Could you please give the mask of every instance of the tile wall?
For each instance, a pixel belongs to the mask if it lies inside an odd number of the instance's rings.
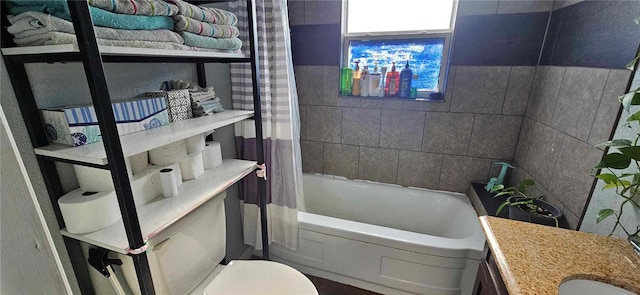
[[[492,162],[513,159],[518,136],[530,91],[552,1],[526,1],[516,5],[508,1],[462,1],[457,26],[462,35],[477,36],[492,31],[501,37],[495,42],[507,42],[518,37],[520,45],[497,50],[479,38],[458,38],[455,45],[444,102],[429,102],[341,97],[337,94],[339,79],[341,1],[289,1],[295,71],[301,114],[303,171],[328,174],[409,186],[465,192],[472,181],[485,181],[499,169]]]
[[[632,21],[636,12],[640,10],[640,3],[629,1],[604,2],[600,1],[585,1],[575,5],[565,6],[551,14],[548,33],[534,80],[514,159],[519,168],[514,174],[512,184],[526,177],[535,179],[541,192],[548,200],[562,208],[571,226],[576,229],[587,204],[594,180],[592,168],[599,162],[604,152],[594,146],[610,138],[620,106],[617,97],[624,92],[630,77],[630,71],[624,69],[624,64],[633,57],[638,47],[640,33]]]
[[[624,92],[630,74],[628,70],[575,67],[539,66],[536,73],[527,110],[524,118],[514,159],[518,168],[512,175],[511,182],[514,184],[527,177],[536,180],[539,191],[551,202],[562,208],[571,226],[576,227],[587,201],[593,181],[592,169],[599,161],[604,151],[594,145],[607,140],[614,125],[619,106],[617,96]]]
[[[577,226],[592,185],[591,169],[603,153],[593,145],[607,139],[613,127],[618,107],[616,96],[624,91],[629,72],[623,69],[620,61],[627,57],[640,38],[633,26],[612,20],[611,16],[624,17],[639,6],[628,1],[614,1],[606,9],[597,1],[461,1],[444,103],[343,97],[337,95],[340,60],[340,1],[289,1],[295,71],[301,111],[303,171],[321,173],[409,186],[465,192],[472,181],[485,181],[498,173],[497,160],[512,160],[521,168],[512,172],[512,181],[533,177],[551,201],[563,208],[573,228]],[[591,51],[609,45],[609,50]],[[611,32],[611,26],[621,28]]]
[[[444,103],[341,97],[336,94],[323,92],[327,89],[338,89],[338,66],[295,66],[302,121],[301,142],[304,171],[418,187],[465,192],[470,181],[487,181],[493,161],[513,158],[530,87],[534,77],[535,67],[454,66],[450,70],[447,96]],[[313,78],[318,72],[323,74],[322,84]]]

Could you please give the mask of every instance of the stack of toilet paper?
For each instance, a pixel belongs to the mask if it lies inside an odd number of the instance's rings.
[[[126,159],[126,163],[136,207],[140,207],[150,202],[158,196],[171,197],[177,195],[179,186],[185,181],[198,178],[207,170],[219,166],[222,162],[220,143],[204,139],[213,132],[201,134],[132,156]],[[121,217],[119,208],[110,171],[106,170],[77,165],[73,165],[80,188],[76,189],[61,197],[58,201],[68,232],[79,234],[89,233],[106,227],[118,221]]]

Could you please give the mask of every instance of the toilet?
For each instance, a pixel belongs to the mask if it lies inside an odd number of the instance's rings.
[[[257,260],[243,261],[239,260],[230,262],[226,265],[221,264],[226,252],[226,230],[224,204],[226,192],[222,192],[149,240],[149,246],[147,253],[156,294],[172,294],[176,295],[189,294],[207,295],[228,294],[241,294],[245,295],[258,294],[277,294],[318,295],[317,291],[309,279],[298,271],[288,266],[276,262]],[[141,294],[132,259],[124,255],[118,254],[123,263],[122,268],[126,280],[134,294]]]

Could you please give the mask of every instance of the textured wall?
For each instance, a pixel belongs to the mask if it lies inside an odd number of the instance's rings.
[[[569,223],[573,228],[577,226],[587,202],[594,178],[592,169],[599,161],[604,151],[594,146],[609,139],[619,108],[617,97],[623,93],[629,79],[630,71],[624,69],[623,65],[634,56],[640,37],[640,32],[632,21],[640,9],[640,3],[632,1],[585,1],[575,5],[565,6],[552,12],[547,39],[541,55],[541,66],[538,66],[515,156],[519,169],[511,182],[531,177],[537,181],[540,191],[553,203],[563,209]],[[594,219],[596,215],[590,214],[585,219]]]
[[[404,185],[464,192],[471,181],[487,181],[493,160],[512,160],[534,72],[534,67],[455,66],[450,69],[447,96],[444,103],[430,102],[340,97],[331,90],[337,89],[338,77],[338,68],[330,66],[297,66],[295,70],[300,101],[302,126],[301,140],[304,171],[328,174]],[[322,84],[315,76],[319,73],[323,74]],[[500,137],[495,137],[495,132],[501,132]]]
[[[303,168],[304,172],[313,172],[411,186],[465,192],[470,182],[485,181],[497,172],[492,161],[513,159],[517,140],[534,75],[549,13],[553,7],[553,1],[464,1],[460,3],[460,12],[456,29],[469,37],[456,39],[444,102],[433,102],[341,97],[337,94],[339,74],[341,3],[337,1],[289,1],[295,71],[301,109]],[[500,38],[481,39],[492,31]]]
[[[2,294],[41,294],[45,290],[51,294],[66,294],[72,291],[64,286],[67,279],[61,271],[61,265],[56,259],[57,254],[52,241],[46,235],[47,226],[40,219],[38,210],[25,180],[27,176],[22,173],[20,163],[7,132],[8,127],[0,122],[0,159],[2,159],[0,167],[0,183],[4,184],[0,188],[0,214],[2,218],[0,224],[0,259],[2,263],[0,270],[0,282]]]
[[[21,158],[26,169],[35,193],[47,226],[51,234],[56,249],[59,255],[66,274],[72,288],[74,294],[80,292],[66,249],[63,239],[60,233],[56,218],[36,158],[22,117],[17,102],[3,59],[0,59],[1,78],[1,94],[0,103],[7,119],[9,127],[16,142]],[[7,202],[16,202],[17,205],[26,206],[22,208],[17,208],[14,210],[23,210],[27,212],[32,209],[27,206],[33,206],[33,204],[9,200],[13,198],[20,198],[14,194],[3,195],[2,199],[7,199]],[[3,264],[2,268],[11,270],[12,264]],[[43,267],[50,267],[47,260],[42,260]],[[6,184],[3,181],[2,188],[4,189]],[[4,166],[4,158],[0,160]],[[4,222],[5,215],[3,213],[2,217]],[[25,186],[20,189],[26,189]],[[4,235],[4,231],[0,235]],[[29,279],[28,275],[25,279]]]
[[[539,66],[536,73],[531,94],[514,159],[518,167],[511,180],[515,183],[525,178],[533,178],[537,183],[538,189],[550,201],[562,208],[571,228],[576,227],[588,198],[593,181],[592,168],[600,161],[603,151],[593,146],[607,140],[614,124],[619,107],[617,96],[623,93],[629,78],[629,71],[625,70],[573,67]]]

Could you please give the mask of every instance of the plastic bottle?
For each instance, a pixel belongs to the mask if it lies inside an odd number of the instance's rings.
[[[380,83],[378,97],[384,97],[385,95],[385,86],[386,84],[384,83],[385,79],[385,75],[387,71],[387,67],[385,66],[384,66],[381,68]]]
[[[413,76],[412,70],[409,68],[409,64],[408,59],[405,66],[405,68],[401,71],[400,75],[399,94],[398,96],[401,98],[410,98],[411,96],[411,87]]]
[[[393,62],[392,65],[391,71],[387,74],[385,88],[385,96],[388,97],[396,97],[398,93],[399,79],[399,74],[396,70],[395,66],[395,62]]]
[[[380,92],[381,80],[381,74],[382,73],[378,72],[378,67],[376,62],[373,72],[369,72],[369,96],[378,96]]]
[[[352,91],[352,87],[353,69],[352,69],[348,67],[344,67],[341,71],[340,84],[340,95],[346,96],[350,96]]]
[[[369,96],[370,79],[368,65],[364,65],[361,75],[360,85],[361,91],[360,96],[366,97]]]
[[[416,74],[413,75],[413,80],[411,90],[411,98],[417,98],[417,90],[418,80],[419,76]]]
[[[359,68],[359,61],[355,61],[356,65],[353,75],[352,93],[352,96],[359,96],[361,91],[361,86],[360,82],[361,76],[361,72]]]

